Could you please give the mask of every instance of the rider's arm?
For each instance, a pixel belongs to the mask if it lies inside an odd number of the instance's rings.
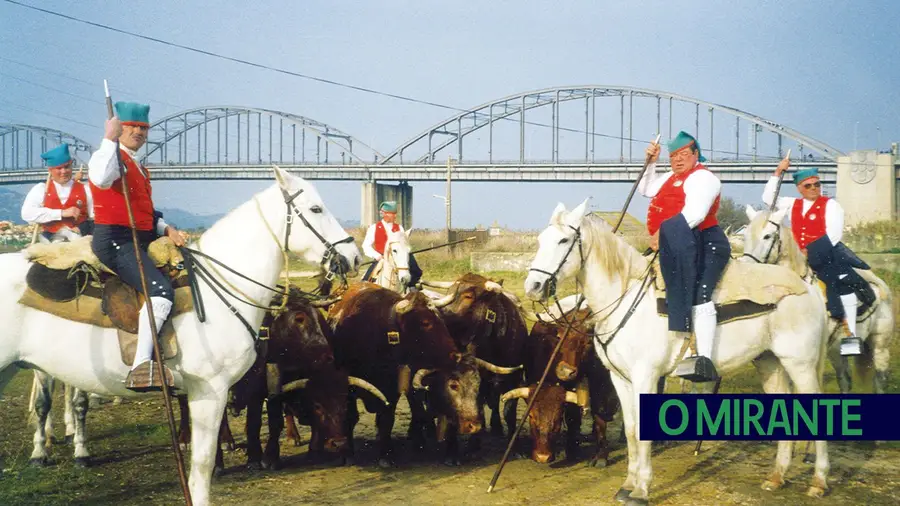
[[[651,198],[657,194],[661,187],[673,173],[669,172],[660,176],[656,174],[656,162],[653,163],[649,164],[642,178],[638,185],[638,189],[643,196]]]
[[[778,185],[778,177],[772,176],[765,186],[762,197],[763,202],[767,206],[771,206],[774,198],[776,189]],[[790,207],[793,205],[795,199],[790,197],[779,197],[776,209],[782,209]]]
[[[23,220],[29,223],[45,223],[54,221],[58,221],[62,219],[62,210],[58,209],[51,209],[44,207],[43,200],[46,187],[45,183],[39,183],[32,188],[26,196],[21,211],[21,216]]]
[[[842,237],[844,222],[844,211],[841,205],[834,199],[829,199],[826,203],[825,214],[826,232],[832,245],[836,245],[841,241]]]
[[[106,189],[110,187],[119,177],[119,173],[118,160],[116,152],[116,143],[107,139],[103,139],[99,148],[92,155],[88,164],[89,169],[88,176],[91,182],[99,188]]]
[[[716,198],[720,194],[721,183],[717,177],[708,170],[698,170],[689,176],[684,182],[685,203],[681,213],[684,217],[690,227],[693,228],[700,224],[706,217]]]
[[[374,241],[374,232],[375,226],[373,225],[368,228],[364,239],[362,245],[363,251],[366,256],[373,259],[377,259],[380,255],[375,251],[373,247]]]

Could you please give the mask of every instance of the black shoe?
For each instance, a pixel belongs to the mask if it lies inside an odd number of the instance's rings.
[[[695,383],[709,382],[717,380],[719,377],[715,367],[711,360],[704,356],[693,356],[685,359],[676,366],[676,375]]]

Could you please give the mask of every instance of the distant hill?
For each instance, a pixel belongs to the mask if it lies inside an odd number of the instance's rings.
[[[186,230],[204,228],[209,228],[226,214],[203,215],[199,215],[179,209],[172,209],[160,208],[157,210],[163,213],[165,221],[179,229]]]
[[[16,224],[26,224],[21,218],[21,208],[25,195],[0,187],[0,221],[10,221]]]

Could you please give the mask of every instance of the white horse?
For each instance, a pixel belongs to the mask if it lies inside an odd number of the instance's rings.
[[[883,393],[887,383],[890,361],[890,347],[894,335],[895,317],[893,311],[893,295],[887,284],[870,271],[857,269],[858,273],[871,285],[876,295],[873,311],[858,315],[856,334],[865,344],[863,353],[854,360],[859,376],[866,376],[873,364],[875,370],[873,384],[875,393]],[[747,205],[746,212],[751,221],[744,231],[744,255],[741,261],[754,261],[781,265],[789,268],[813,286],[817,285],[816,279],[797,243],[790,228],[783,224],[789,207],[772,213],[768,210],[758,211]],[[829,317],[826,331],[829,337],[828,357],[835,370],[841,393],[851,392],[852,385],[848,357],[840,354],[839,333],[841,323]]]
[[[411,248],[408,238],[411,230],[403,232],[388,231],[383,257],[379,264],[375,283],[385,288],[405,295],[408,290],[411,277],[409,266],[409,259]]]
[[[276,184],[259,193],[218,221],[190,247],[212,257],[263,286],[257,285],[201,258],[198,262],[208,267],[222,283],[265,307],[272,301],[274,287],[284,266],[285,248],[313,262],[339,266],[340,271],[357,273],[360,259],[359,250],[324,204],[316,189],[309,183],[275,167]],[[19,253],[0,254],[0,322],[0,391],[16,372],[14,365],[35,368],[85,391],[130,397],[141,395],[125,388],[124,381],[129,369],[121,359],[116,330],[70,321],[17,303],[25,288],[29,262]],[[192,429],[189,485],[194,505],[210,504],[210,482],[216,451],[216,444],[228,390],[248,369],[255,360],[254,336],[207,284],[201,282],[200,286],[206,319],[202,323],[195,312],[174,316],[173,323],[177,336],[178,355],[167,363],[176,377],[176,393],[185,393],[189,401]],[[235,296],[226,293],[225,297],[252,329],[259,328],[266,310],[239,302]],[[75,437],[76,457],[87,456],[83,432]]]
[[[599,217],[588,215],[586,200],[570,212],[560,203],[554,211],[549,226],[539,235],[539,247],[525,283],[526,295],[533,300],[545,301],[557,282],[575,276],[591,308],[597,308],[595,349],[610,372],[621,403],[627,439],[628,476],[615,498],[628,504],[647,504],[652,476],[650,453],[651,441],[638,440],[640,428],[639,395],[654,392],[658,378],[671,374],[682,357],[684,333],[668,332],[667,318],[657,314],[655,289],[650,282],[646,293],[641,293],[642,279],[649,269],[648,260],[611,231],[611,227]],[[821,393],[820,378],[824,360],[824,307],[820,295],[809,287],[804,294],[783,297],[775,310],[760,317],[733,321],[720,325],[712,360],[720,374],[727,374],[752,361],[761,375],[766,393],[790,393],[788,375],[801,393]],[[815,471],[808,495],[821,498],[827,488],[829,466],[826,441],[817,441]],[[762,486],[768,490],[780,487],[791,461],[792,443],[780,440],[774,470]],[[772,266],[772,276],[792,275],[788,269]]]

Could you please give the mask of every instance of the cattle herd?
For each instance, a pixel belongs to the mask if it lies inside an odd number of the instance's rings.
[[[310,426],[309,457],[315,458],[324,452],[337,453],[345,464],[354,462],[354,429],[359,420],[358,399],[376,417],[378,466],[395,466],[395,449],[391,438],[398,402],[405,395],[411,412],[407,434],[413,448],[423,450],[430,441],[439,446],[444,464],[459,465],[462,456],[475,454],[481,449],[483,433],[511,438],[517,426],[517,400],[529,401],[560,339],[564,340],[527,418],[531,437],[516,442],[518,454],[528,450],[519,446],[530,440],[530,457],[539,464],[555,461],[564,420],[567,427],[566,459],[576,459],[583,411],[591,410],[596,448],[588,464],[607,465],[608,450],[606,426],[620,407],[607,370],[592,350],[590,311],[582,306],[536,315],[521,308],[517,298],[499,283],[470,272],[454,282],[427,283],[429,287],[445,289],[444,295],[430,290],[413,290],[404,295],[369,282],[353,283],[332,300],[315,301],[293,291],[281,310],[269,312],[264,322],[255,365],[232,387],[228,409],[223,417],[215,473],[223,472],[221,445],[235,445],[227,424],[227,413],[236,415],[246,409],[247,466],[251,468],[279,468],[279,438],[286,425],[289,439],[299,444],[294,423]],[[187,405],[181,398],[181,442],[190,441]],[[265,402],[270,436],[263,451],[260,435]],[[468,434],[466,447],[461,451],[458,438]],[[537,320],[529,334],[525,318]],[[491,409],[489,428],[485,415],[485,404]]]

